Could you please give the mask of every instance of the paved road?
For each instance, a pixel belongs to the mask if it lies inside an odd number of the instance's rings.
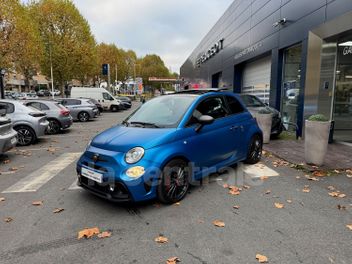
[[[274,158],[266,157],[261,164],[250,167],[235,166],[236,178],[227,174],[215,175],[204,181],[202,186],[193,187],[189,195],[178,205],[164,206],[154,201],[142,204],[123,206],[107,202],[75,187],[75,161],[93,135],[121,121],[132,110],[118,113],[105,113],[96,120],[85,124],[75,123],[71,130],[61,135],[46,137],[36,145],[16,150],[1,158],[1,163],[8,159],[11,163],[1,164],[0,187],[0,196],[7,200],[0,202],[0,263],[134,263],[165,263],[168,258],[178,256],[182,263],[258,263],[255,257],[257,253],[267,256],[270,263],[351,263],[352,255],[352,232],[345,226],[352,223],[352,179],[343,174],[314,181],[308,181],[302,173],[285,166],[273,167]],[[96,238],[77,240],[77,232],[88,227],[97,227],[103,231],[112,231],[112,237],[103,239]],[[226,182],[249,186],[237,196],[228,195],[229,190],[222,187]],[[328,195],[328,186],[333,186],[348,197],[342,198],[334,198]],[[165,244],[158,244],[153,240],[160,235],[167,237],[169,242]],[[212,223],[215,219],[225,222],[225,227],[215,227]],[[32,201],[43,201],[43,206],[33,206]],[[56,214],[52,213],[55,208],[64,208],[63,212]],[[285,207],[281,209],[275,208],[274,203],[282,203]],[[338,210],[337,205],[345,206],[347,210]],[[3,220],[10,216],[12,221],[8,223]],[[309,192],[303,192],[305,185]],[[235,204],[241,208],[235,209]]]

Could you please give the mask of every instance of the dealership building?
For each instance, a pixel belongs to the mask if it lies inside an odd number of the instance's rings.
[[[352,0],[235,0],[181,67],[180,74],[184,81],[184,88],[213,87],[226,87],[237,93],[243,93],[256,95],[271,106],[280,110],[287,129],[293,129],[297,127],[298,135],[302,135],[304,119],[313,114],[323,114],[334,121],[333,136],[335,140],[352,142]]]

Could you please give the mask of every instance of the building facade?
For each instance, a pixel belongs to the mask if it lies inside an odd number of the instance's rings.
[[[184,87],[227,87],[238,93],[245,93],[254,94],[270,105],[281,111],[287,129],[298,127],[298,134],[302,135],[304,120],[310,115],[320,113],[334,121],[333,135],[335,140],[352,141],[352,0],[235,0],[219,20],[192,53],[180,69],[180,75],[184,80]]]

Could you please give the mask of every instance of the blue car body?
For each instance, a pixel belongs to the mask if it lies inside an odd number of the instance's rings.
[[[101,197],[114,201],[141,201],[157,198],[156,182],[164,166],[171,160],[177,158],[185,159],[198,169],[192,170],[192,180],[198,180],[222,168],[244,160],[248,154],[251,138],[256,134],[262,137],[262,133],[255,120],[236,94],[228,92],[210,92],[199,95],[194,95],[194,100],[176,127],[172,128],[132,127],[117,125],[95,136],[77,163],[77,172],[80,185],[84,188]],[[235,97],[243,105],[244,112],[215,120],[212,124],[204,126],[200,132],[195,131],[195,126],[187,127],[187,123],[198,104],[206,98],[222,95]],[[95,182],[90,182],[81,175],[82,168],[93,170],[103,174],[104,182],[115,182],[114,195],[109,188],[109,184],[99,184]],[[145,151],[143,158],[135,164],[128,164],[125,160],[125,154],[134,147],[142,147]],[[137,179],[127,176],[126,171],[133,166],[140,166],[146,169],[144,175]]]

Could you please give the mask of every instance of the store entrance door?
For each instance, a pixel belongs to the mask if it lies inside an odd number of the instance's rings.
[[[337,68],[336,73],[336,84],[334,98],[334,117],[335,123],[334,136],[334,140],[352,142],[352,37],[350,41],[345,41],[338,44]]]

